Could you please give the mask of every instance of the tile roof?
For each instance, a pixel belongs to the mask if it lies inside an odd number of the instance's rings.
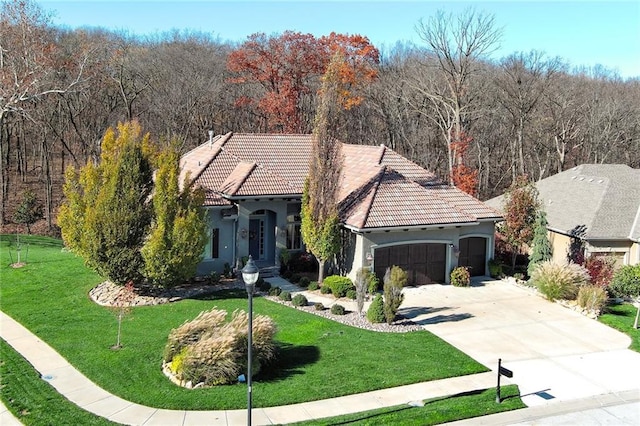
[[[480,219],[497,219],[499,214],[476,199],[453,187],[441,183],[434,174],[422,168],[383,145],[377,146],[342,144],[343,170],[338,189],[341,214],[345,224],[359,230],[390,227],[425,226],[475,222]],[[233,198],[275,196],[301,196],[311,154],[313,135],[261,134],[237,134],[229,133],[197,147],[182,157],[182,177],[189,173],[194,184],[205,188],[207,196],[205,203],[209,205],[228,205]]]
[[[640,241],[640,169],[634,169],[626,165],[618,164],[584,164],[546,178],[536,183],[541,203],[547,215],[549,228],[568,235],[576,233],[586,239],[600,239]],[[490,205],[501,210],[503,195],[486,202]]]

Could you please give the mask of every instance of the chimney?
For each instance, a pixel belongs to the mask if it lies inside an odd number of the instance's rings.
[[[209,145],[212,146],[213,142],[213,138],[214,132],[213,130],[209,130],[208,132],[209,138]]]

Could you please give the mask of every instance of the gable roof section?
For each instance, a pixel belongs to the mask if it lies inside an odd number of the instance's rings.
[[[499,219],[499,214],[476,199],[453,187],[441,183],[434,174],[422,168],[383,145],[377,146],[342,144],[343,166],[338,191],[341,215],[345,225],[358,230],[408,226],[409,227],[469,223],[475,223],[481,219]],[[258,134],[229,134],[215,138],[212,144],[208,142],[187,153],[182,159],[182,177],[191,172],[193,184],[201,186],[206,190],[206,205],[229,205],[232,199],[272,197],[301,197],[308,169],[313,139],[312,135]]]
[[[627,240],[640,241],[640,170],[621,164],[583,164],[544,179],[536,183],[541,203],[547,215],[549,229],[568,235],[575,235],[588,240]],[[500,196],[488,201],[487,204],[501,209],[504,197]]]

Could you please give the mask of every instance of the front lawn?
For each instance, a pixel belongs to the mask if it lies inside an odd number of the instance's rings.
[[[636,316],[637,308],[629,303],[624,303],[620,304],[607,306],[605,313],[599,317],[599,321],[628,335],[632,338],[632,342],[629,349],[640,352],[640,330],[633,328],[634,321]]]
[[[109,349],[116,341],[117,325],[116,316],[110,309],[96,305],[88,297],[87,292],[101,281],[100,277],[83,266],[82,260],[64,251],[54,239],[49,246],[30,244],[26,267],[13,269],[10,265],[10,252],[15,262],[15,248],[2,241],[0,259],[2,310],[20,322],[53,347],[88,377],[108,391],[130,401],[160,408],[198,410],[238,409],[246,406],[246,386],[241,384],[207,389],[189,390],[174,386],[161,372],[161,357],[169,331],[203,311],[216,306],[231,312],[235,309],[246,309],[247,302],[245,292],[226,292],[205,300],[188,300],[165,305],[134,308],[123,322],[122,337],[123,349],[116,351]],[[254,301],[254,312],[272,317],[280,329],[275,337],[280,347],[280,355],[276,364],[255,378],[253,395],[255,407],[283,405],[486,371],[485,367],[426,331],[403,334],[378,333],[350,327],[257,297]]]
[[[37,371],[8,344],[0,338],[0,393],[2,400],[10,411],[25,425],[114,425],[118,424],[83,410],[58,393],[50,384],[41,379]]]
[[[416,425],[425,426],[445,423],[488,415],[527,407],[522,402],[519,396],[519,390],[517,385],[507,385],[502,388],[501,394],[503,399],[500,404],[496,403],[496,389],[490,389],[482,390],[427,400],[423,401],[425,406],[402,405],[391,407],[387,407],[375,410],[297,423],[294,425],[314,426],[345,425],[393,425],[397,426],[406,425]]]

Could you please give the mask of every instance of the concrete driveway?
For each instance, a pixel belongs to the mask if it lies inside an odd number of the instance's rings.
[[[399,313],[414,320],[428,330],[466,353],[495,372],[500,357],[504,366],[515,373],[512,379],[502,378],[502,383],[518,383],[525,404],[531,406],[630,390],[640,392],[640,354],[627,349],[630,343],[629,337],[598,322],[557,304],[545,300],[531,291],[507,282],[486,280],[475,282],[471,288],[459,288],[447,285],[430,285],[405,289],[405,298]]]

